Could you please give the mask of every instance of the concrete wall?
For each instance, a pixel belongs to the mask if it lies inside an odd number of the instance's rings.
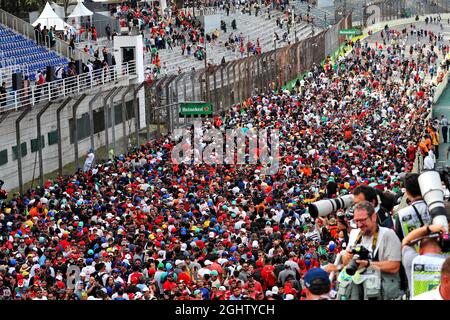
[[[123,60],[122,47],[134,47],[135,49],[136,72],[137,78],[131,83],[141,83],[145,80],[144,75],[144,48],[142,36],[116,36],[114,39],[114,47],[116,63],[118,65],[122,65]],[[140,128],[143,128],[145,125],[145,100],[144,102],[145,93],[143,89],[139,91],[139,96],[140,124]]]
[[[210,33],[214,31],[216,29],[220,31],[220,21],[222,20],[222,16],[219,14],[216,14],[212,15],[203,15],[198,17],[198,18],[204,27],[206,33]]]
[[[8,162],[0,167],[0,178],[5,181],[5,189],[10,190],[19,187],[18,172],[18,161],[13,159],[12,147],[16,145],[16,128],[15,121],[21,113],[21,111],[10,113],[5,120],[0,123],[0,151],[6,149],[8,153]],[[38,152],[31,152],[31,139],[35,139],[37,135],[36,116],[43,106],[40,106],[31,110],[22,120],[20,129],[21,143],[26,142],[27,146],[27,152],[26,156],[22,157],[23,179],[23,184],[33,179],[33,171],[35,178],[39,177],[39,167]],[[43,156],[44,172],[49,173],[58,169],[58,144],[49,145],[48,140],[48,133],[57,130],[57,122],[56,111],[62,101],[58,101],[48,108],[41,118],[41,133],[44,137],[45,143],[43,150]],[[73,106],[76,100],[80,96],[74,96],[72,101],[61,111],[61,124],[62,152],[63,166],[75,161],[74,143],[70,143],[70,134],[69,121],[72,117]],[[96,92],[93,92],[85,97],[77,109],[77,118],[80,118],[83,113],[89,112],[89,102]],[[89,136],[78,142],[79,157],[86,155],[90,147],[90,139]],[[94,142],[95,150],[105,145],[105,131],[94,134]],[[116,141],[123,137],[122,124],[115,125],[116,135]],[[101,97],[94,103],[93,110],[99,109],[103,107]],[[122,94],[115,96],[114,105],[121,103]],[[112,128],[109,128],[109,143],[112,144]],[[132,101],[132,94],[127,94],[126,101]],[[134,119],[131,122],[131,132],[134,132]],[[103,97],[112,88],[111,86],[103,92]],[[117,85],[128,85],[124,82]],[[83,161],[78,164],[82,167]],[[128,121],[127,123],[127,134],[128,132]]]

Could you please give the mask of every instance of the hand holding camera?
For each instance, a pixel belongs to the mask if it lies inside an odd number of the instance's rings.
[[[348,275],[353,276],[359,268],[363,267],[367,267],[370,265],[371,255],[370,251],[363,246],[361,245],[355,245],[357,246],[353,247],[350,253],[351,254],[353,255],[352,259],[346,268],[346,272]]]

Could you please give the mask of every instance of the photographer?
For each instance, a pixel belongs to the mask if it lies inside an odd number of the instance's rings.
[[[389,212],[383,204],[382,199],[383,195],[374,188],[364,185],[360,185],[355,188],[353,193],[354,199],[355,204],[360,203],[358,202],[366,201],[370,202],[373,206],[377,214],[377,218],[376,220],[378,224],[382,227],[393,229],[394,227],[393,221]]]
[[[355,263],[360,273],[366,272],[369,267],[380,271],[381,281],[381,291],[378,296],[383,300],[394,299],[401,296],[399,271],[401,260],[401,244],[394,231],[388,228],[378,226],[377,221],[378,217],[372,204],[367,201],[361,201],[354,206],[354,221],[358,228],[351,231],[347,251],[343,256],[343,264],[347,266],[346,271],[349,275],[349,268],[350,262]],[[369,258],[364,260],[357,259],[354,262],[352,251],[356,246],[363,246],[369,253]],[[360,294],[360,288],[354,288],[360,286],[360,284],[352,283],[348,288],[349,292],[344,295],[353,299],[361,299]],[[362,268],[366,268],[366,270],[359,270]]]
[[[396,233],[400,240],[403,240],[413,230],[423,226],[431,224],[431,217],[428,210],[428,207],[422,197],[418,179],[419,175],[415,173],[410,173],[405,178],[405,183],[406,195],[409,201],[411,202],[409,206],[399,210],[396,218],[395,225]]]
[[[446,229],[441,225],[427,225],[416,229],[409,233],[402,241],[402,262],[405,269],[408,281],[410,296],[412,298],[422,293],[426,292],[430,285],[436,284],[437,276],[446,257],[442,254],[442,243],[438,237],[427,237],[431,234],[444,233]],[[419,252],[417,253],[414,245],[420,240]]]
[[[440,282],[439,286],[435,289],[424,293],[414,298],[413,300],[450,300],[450,257],[447,257],[442,266],[440,276]]]

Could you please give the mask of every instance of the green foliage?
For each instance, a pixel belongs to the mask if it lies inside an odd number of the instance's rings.
[[[46,0],[13,0],[15,1],[7,0],[0,0],[0,8],[14,15],[21,17],[26,16],[28,12],[35,11],[41,11],[44,7],[46,3]]]

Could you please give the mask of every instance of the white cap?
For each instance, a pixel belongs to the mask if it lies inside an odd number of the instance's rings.
[[[258,248],[259,246],[257,239],[256,241],[255,239],[252,243],[252,247],[254,248]]]
[[[271,290],[267,290],[266,293],[267,298],[268,296],[272,296],[273,295]]]
[[[215,236],[214,232],[209,232],[209,238],[214,238]]]
[[[186,251],[187,247],[187,245],[188,244],[184,243],[182,244],[181,245],[181,251]]]
[[[219,291],[226,291],[226,287],[224,286],[220,286],[219,289]]]
[[[204,266],[212,265],[213,264],[210,260],[206,260],[204,264],[206,265]]]
[[[178,260],[175,261],[175,265],[180,265],[184,263],[184,261],[178,259]]]
[[[284,300],[294,300],[294,296],[292,294],[288,294],[286,295]]]
[[[275,286],[273,287],[272,288],[272,294],[278,294],[279,290],[280,289],[276,286]]]

